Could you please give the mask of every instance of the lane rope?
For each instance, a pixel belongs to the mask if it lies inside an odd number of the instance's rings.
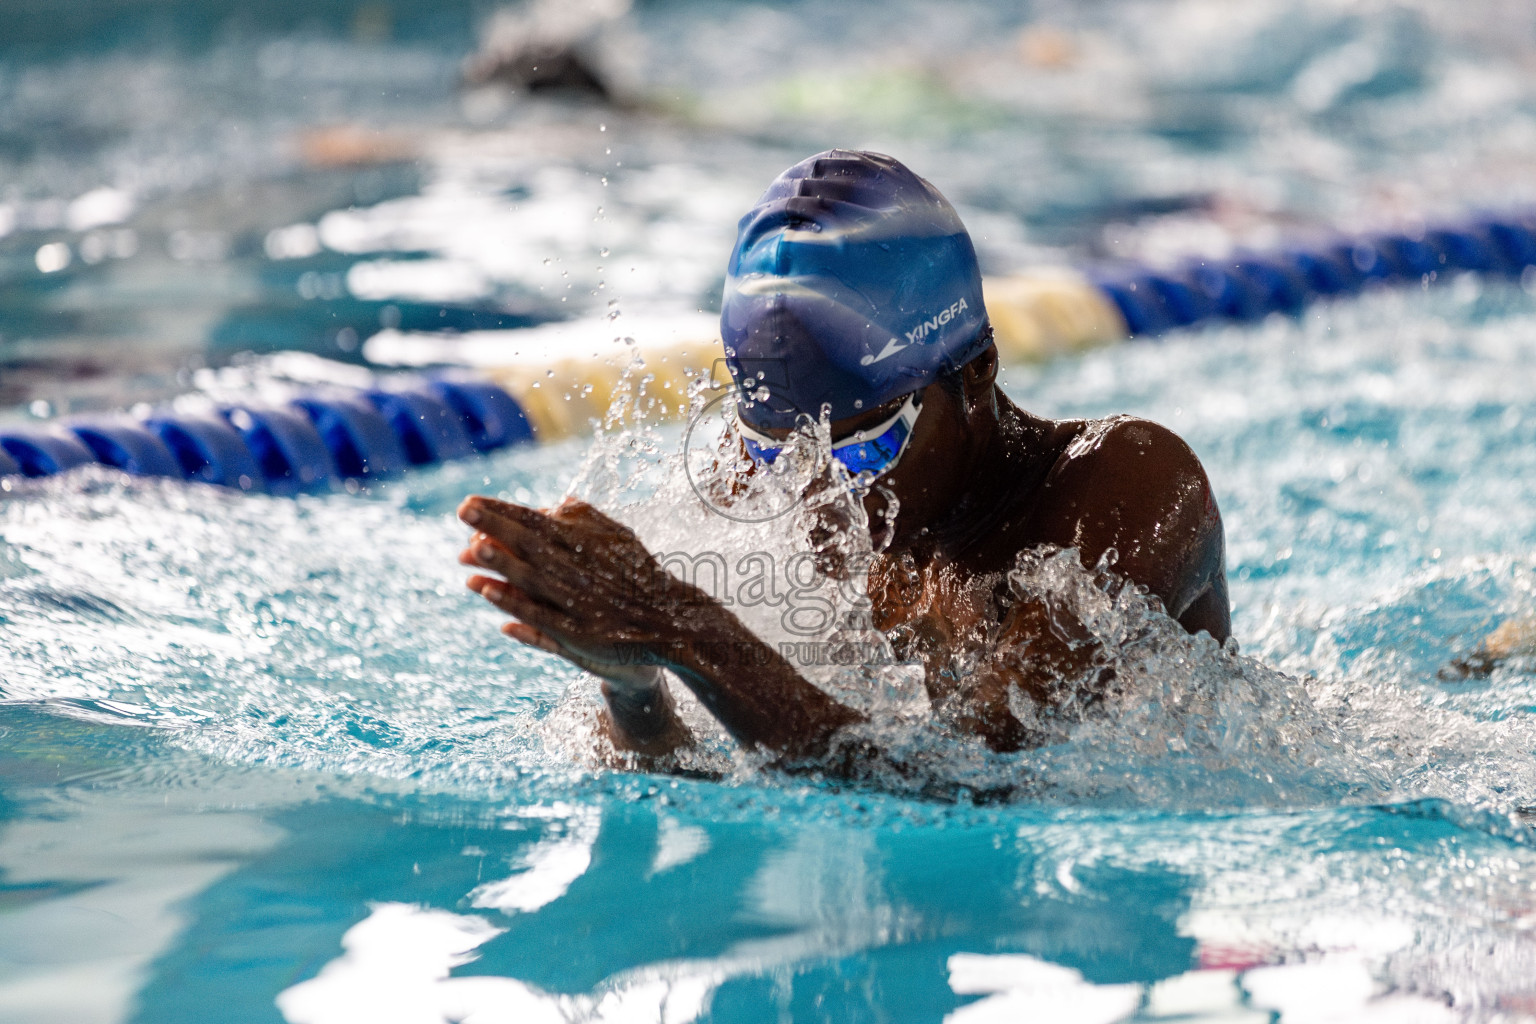
[[[369,339],[363,352],[372,362],[414,367],[451,363],[467,368],[451,374],[379,379],[370,387],[327,386],[302,390],[285,401],[226,401],[196,413],[163,408],[137,418],[124,414],[85,415],[0,428],[0,476],[46,477],[96,463],[134,474],[204,482],[251,492],[290,495],[396,478],[409,470],[528,443],[577,436],[604,419],[628,372],[656,413],[680,417],[688,408],[689,388],[703,376],[708,387],[725,383],[716,317],[700,315],[573,320],[513,331],[470,332],[453,337],[386,330]],[[1252,323],[1274,314],[1295,316],[1313,302],[1359,294],[1376,287],[1427,285],[1463,272],[1500,276],[1536,286],[1536,212],[1499,217],[1480,215],[1411,232],[1380,232],[1289,243],[1272,252],[1238,251],[1220,258],[1193,257],[1163,269],[1128,263],[1098,265],[1082,271],[1042,268],[984,280],[985,298],[1003,360],[1028,362],[1209,323]]]

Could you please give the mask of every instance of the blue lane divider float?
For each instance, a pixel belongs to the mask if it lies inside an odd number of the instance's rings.
[[[240,435],[227,421],[210,416],[164,415],[147,418],[146,425],[160,437],[175,457],[184,479],[211,483],[248,491],[261,491],[265,481],[256,460]]]
[[[1252,322],[1274,313],[1294,315],[1316,299],[1361,293],[1370,287],[1426,283],[1454,273],[1473,272],[1518,278],[1536,263],[1536,213],[1510,217],[1478,217],[1462,223],[1433,225],[1420,233],[1382,232],[1351,238],[1333,238],[1310,244],[1291,244],[1273,252],[1243,252],[1219,259],[1192,259],[1165,270],[1132,265],[1110,265],[1091,269],[1087,276],[1119,311],[1131,336],[1155,336],[1175,329],[1212,321]]]
[[[73,434],[54,425],[40,425],[0,434],[0,448],[23,475],[35,477],[52,475],[95,462],[95,457],[91,450]]]
[[[65,424],[90,450],[97,462],[121,469],[133,475],[181,477],[183,473],[175,454],[159,435],[144,424],[123,416],[72,419]]]
[[[366,482],[396,478],[409,467],[429,465],[532,441],[535,436],[519,403],[503,389],[487,381],[442,379],[363,391],[329,387],[302,394],[285,405],[228,404],[207,415],[157,411],[138,421],[125,415],[77,416],[59,423],[35,424],[0,430],[0,476],[47,477],[89,464],[103,464],[133,474],[211,483],[244,491],[288,495],[326,490],[349,478]]]
[[[534,432],[524,410],[513,397],[500,387],[485,381],[449,381],[440,379],[427,382],[426,389],[457,412],[474,448],[482,453],[506,446],[534,441]]]
[[[347,479],[384,480],[399,476],[408,464],[403,443],[392,431],[389,421],[359,393],[332,391],[296,399],[294,404],[310,417],[332,455],[339,474]]]
[[[365,393],[366,397],[385,418],[404,449],[405,455],[411,465],[419,466],[475,455],[475,448],[459,414],[451,407],[436,396],[423,389],[406,389],[395,391],[375,389]]]
[[[226,406],[219,409],[220,414],[237,431],[254,458],[269,493],[287,496],[299,493],[325,490],[335,485],[339,478],[334,459],[319,432],[308,416],[296,408],[246,406]]]

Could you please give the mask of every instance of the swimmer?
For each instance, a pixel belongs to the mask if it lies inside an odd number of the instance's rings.
[[[1505,620],[1480,641],[1472,651],[1453,660],[1440,670],[1439,679],[1450,681],[1488,676],[1502,664],[1516,658],[1527,658],[1536,653],[1536,617],[1524,616]]]
[[[1091,678],[1089,646],[1069,641],[1047,607],[1012,596],[1005,577],[1023,551],[1048,546],[1076,549],[1087,567],[1114,549],[1114,572],[1147,590],[1185,630],[1227,641],[1230,625],[1222,524],[1206,473],[1189,447],[1164,427],[1132,417],[1051,421],[1019,409],[1002,391],[973,245],[955,211],[934,187],[889,156],[835,149],[803,161],[779,176],[740,223],[720,320],[745,452],[759,463],[774,460],[802,414],[830,416],[832,456],[873,485],[861,493],[878,554],[868,580],[874,622],[901,656],[922,659],[933,713],[1000,753],[1030,746],[1033,735],[1011,708],[1021,700],[1043,708],[1063,701],[1065,681]],[[460,561],[497,575],[472,575],[468,586],[512,618],[502,632],[601,676],[607,733],[616,749],[658,763],[692,741],[662,678],[671,671],[738,742],[782,766],[836,770],[835,737],[862,716],[814,685],[707,593],[667,573],[628,529],[581,501],[542,511],[477,495],[463,502],[459,517],[477,531]],[[976,635],[988,638],[982,656],[965,675],[951,671],[957,643]]]

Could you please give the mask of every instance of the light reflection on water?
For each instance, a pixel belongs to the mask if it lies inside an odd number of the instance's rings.
[[[14,785],[29,812],[0,836],[7,904],[0,977],[4,1020],[119,1020],[194,1020],[216,1001],[231,1020],[270,1019],[273,999],[289,1021],[523,1020],[759,1019],[765,1007],[858,1020],[881,1004],[924,1019],[1005,1020],[1023,1010],[1076,1009],[1067,1019],[1246,1019],[1282,1010],[1282,1019],[1456,1020],[1467,1007],[1519,1009],[1528,996],[1530,954],[1520,937],[1536,908],[1529,885],[1532,848],[1453,825],[1431,806],[1212,816],[919,806],[889,797],[613,777],[595,787],[529,779],[484,802],[336,775],[222,768],[161,749],[152,768]],[[67,747],[74,763],[123,758],[122,741],[94,725],[67,729],[14,708],[6,716],[11,735]]]

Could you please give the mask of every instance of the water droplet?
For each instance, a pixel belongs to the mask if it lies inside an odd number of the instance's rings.
[[[606,247],[600,249],[599,256],[605,258],[610,255],[610,249]]]
[[[863,401],[860,399],[856,399],[854,403],[855,409],[862,409],[863,405]]]

